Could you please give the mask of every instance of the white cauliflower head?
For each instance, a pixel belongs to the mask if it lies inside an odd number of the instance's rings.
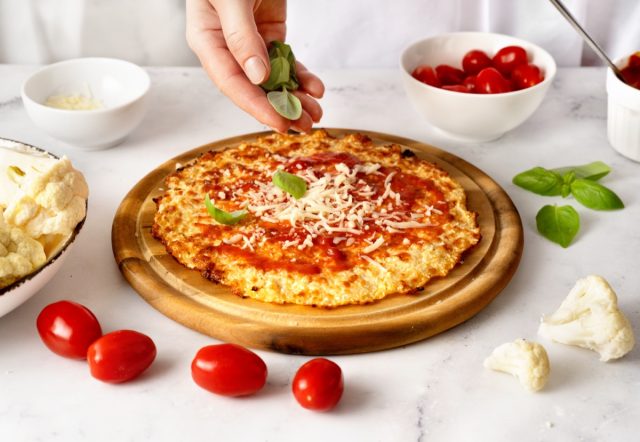
[[[0,216],[0,287],[4,287],[11,284],[18,279],[36,270],[46,262],[46,256],[42,245],[37,241],[28,236],[18,228],[7,226]]]
[[[503,344],[494,349],[492,353],[484,362],[484,366],[491,369],[508,373],[518,378],[520,384],[528,390],[534,392],[543,388],[548,379],[550,371],[550,365],[546,350],[540,344],[522,339],[518,339],[513,342]]]
[[[630,323],[618,307],[616,294],[605,279],[599,276],[591,275],[578,281],[555,313],[543,317],[538,331],[539,335],[556,342],[583,347],[598,352],[601,362],[619,358],[631,351],[635,343],[634,335]]]
[[[73,167],[68,159],[64,157],[52,165],[41,173],[27,174],[20,184],[20,189],[9,202],[4,212],[4,219],[7,224],[21,228],[29,235],[34,238],[38,238],[43,235],[58,235],[69,236],[76,226],[86,215],[86,200],[88,196],[88,187],[82,174]]]

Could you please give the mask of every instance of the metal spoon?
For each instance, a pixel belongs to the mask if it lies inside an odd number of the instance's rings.
[[[609,66],[617,77],[622,81],[626,83],[622,76],[620,69],[615,65],[602,49],[582,27],[568,9],[564,5],[561,0],[550,0],[550,1],[581,36],[584,40],[599,57],[603,62]]]

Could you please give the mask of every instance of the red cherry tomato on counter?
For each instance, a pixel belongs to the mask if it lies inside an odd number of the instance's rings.
[[[461,84],[465,77],[465,73],[461,70],[456,68],[449,65],[438,65],[435,69],[439,82],[443,85],[456,85]]]
[[[492,60],[494,67],[504,75],[509,75],[518,65],[527,64],[528,60],[526,50],[519,46],[508,46],[499,50],[494,56]]]
[[[442,90],[443,89],[456,92],[469,93],[469,89],[466,86],[459,84],[455,85],[448,85],[442,86]]]
[[[341,398],[344,388],[344,384],[342,372],[339,366],[332,361],[322,358],[317,358],[309,361],[300,367],[294,378],[292,386],[293,393],[296,399],[302,407],[316,411],[328,411],[335,407]]]
[[[86,359],[89,346],[103,334],[99,322],[91,311],[82,305],[74,302],[64,300],[47,305],[39,315],[36,322],[39,335],[46,346],[55,353],[65,357],[77,359]]]
[[[512,88],[508,80],[503,77],[495,68],[486,68],[478,73],[475,83],[475,92],[483,94],[492,94],[510,92]]]
[[[485,68],[492,66],[492,62],[488,55],[484,51],[478,50],[471,50],[465,54],[462,61],[463,71],[468,75],[475,75]]]
[[[193,380],[201,387],[216,394],[227,396],[243,396],[252,394],[260,390],[265,384],[267,376],[267,368],[265,363],[258,355],[243,347],[232,344],[221,344],[207,346],[200,349],[193,360],[191,367]]]
[[[440,82],[436,75],[436,74],[432,67],[427,65],[420,65],[412,71],[412,76],[418,80],[428,85],[436,87],[440,87]]]
[[[121,383],[134,379],[147,369],[155,359],[157,353],[155,345],[149,337],[141,333],[130,330],[120,330],[106,334],[93,343],[89,348],[87,358],[91,374],[95,379],[110,383]]]
[[[524,64],[516,67],[512,72],[511,76],[515,89],[525,89],[533,86],[540,83],[545,79],[541,72],[539,67],[531,64]]]

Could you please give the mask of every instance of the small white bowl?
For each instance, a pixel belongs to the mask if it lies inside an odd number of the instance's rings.
[[[428,122],[449,136],[461,141],[477,142],[494,140],[518,126],[531,116],[541,103],[556,73],[556,65],[551,55],[540,47],[526,41],[502,34],[474,32],[459,32],[440,35],[415,42],[403,51],[400,62],[403,80],[406,92],[415,107],[425,118]],[[463,56],[472,49],[484,50],[491,58],[499,49],[511,45],[519,45],[527,51],[529,62],[539,66],[545,77],[541,83],[529,88],[508,93],[494,94],[473,94],[450,91],[424,84],[411,76],[411,72],[418,66],[424,64],[434,67],[441,64],[447,64],[460,68]]]
[[[46,66],[27,79],[22,86],[22,99],[27,112],[34,123],[55,138],[75,146],[87,149],[98,149],[110,147],[121,143],[129,133],[139,125],[145,115],[150,79],[145,70],[134,64],[123,60],[104,58],[81,58],[64,61]],[[92,110],[68,110],[55,108],[43,105],[51,95],[89,95],[102,102],[104,107]]]
[[[85,220],[83,219],[75,228],[73,232],[62,246],[58,250],[54,255],[50,257],[44,265],[34,272],[23,277],[6,287],[0,288],[0,318],[28,300],[47,284],[60,269],[70,250],[82,228]],[[51,156],[57,158],[56,156],[36,147],[0,138],[0,143],[7,147],[13,144],[20,148],[25,147],[47,153]]]
[[[610,67],[607,71],[606,88],[608,96],[608,109],[607,126],[608,138],[613,148],[619,153],[632,160],[640,162],[640,90],[633,87],[625,83],[615,76]],[[616,65],[621,68],[627,65],[629,57],[625,57],[616,62]]]

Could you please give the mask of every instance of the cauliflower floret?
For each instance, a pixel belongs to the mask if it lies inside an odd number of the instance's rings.
[[[64,157],[39,174],[28,174],[20,185],[20,189],[9,202],[4,212],[4,218],[7,224],[21,228],[31,237],[38,238],[44,235],[59,235],[68,236],[79,222],[86,216],[86,200],[88,196],[88,187],[82,174],[73,168],[68,158]]]
[[[546,350],[540,344],[522,339],[518,339],[513,342],[503,344],[497,347],[488,358],[485,359],[484,366],[491,369],[508,373],[516,377],[527,390],[535,392],[543,388],[548,379],[550,371],[550,365]]]
[[[575,285],[557,311],[551,315],[543,317],[539,328],[538,334],[553,341],[565,344],[574,345],[593,350],[599,353],[601,362],[619,358],[631,351],[635,343],[633,331],[628,320],[618,308],[616,295],[606,280],[600,276],[590,275],[583,279],[578,280]]]
[[[24,234],[19,228],[11,227],[5,224],[0,216],[0,287],[4,287],[11,284],[16,280],[36,270],[46,262],[46,256],[42,245],[37,241]]]

